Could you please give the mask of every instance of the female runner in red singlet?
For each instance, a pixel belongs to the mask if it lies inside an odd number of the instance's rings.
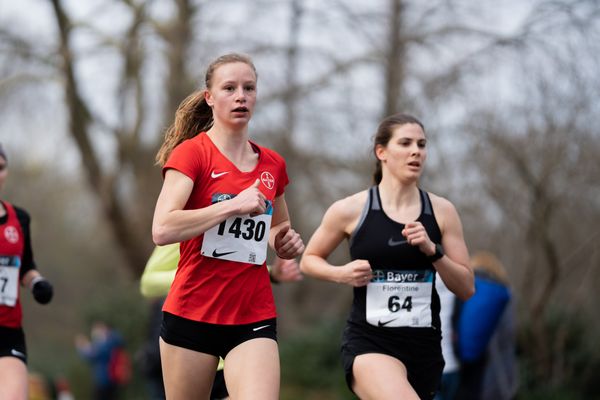
[[[248,127],[256,101],[257,77],[254,65],[248,57],[236,53],[218,57],[208,68],[205,77],[205,89],[194,93],[182,102],[156,159],[163,166],[164,183],[156,205],[153,223],[153,239],[157,245],[180,242],[180,259],[174,280],[164,305],[160,344],[163,375],[167,399],[208,398],[219,357],[225,360],[224,375],[231,398],[239,399],[278,399],[280,372],[276,330],[276,312],[265,261],[268,244],[280,258],[289,259],[299,256],[304,248],[301,238],[291,227],[284,192],[288,179],[283,158],[276,153],[249,140]]]
[[[52,285],[38,273],[33,257],[29,227],[30,216],[26,211],[0,199],[0,399],[11,399],[26,400],[28,390],[27,353],[24,333],[22,327],[22,309],[20,301],[20,289],[21,285],[30,289],[36,301],[41,304],[46,304],[51,300],[53,293]],[[8,167],[6,154],[0,144],[0,190],[8,175]]]

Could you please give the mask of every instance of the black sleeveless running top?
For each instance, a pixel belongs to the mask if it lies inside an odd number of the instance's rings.
[[[438,295],[435,289],[435,269],[424,253],[417,247],[408,244],[401,232],[405,224],[397,222],[387,216],[381,206],[381,202],[378,186],[374,186],[369,189],[368,198],[358,224],[349,239],[351,260],[362,259],[368,260],[374,272],[374,279],[370,282],[381,282],[382,278],[390,274],[395,274],[399,280],[403,279],[404,272],[408,276],[427,276],[431,281],[431,295],[429,299],[423,299],[426,308],[428,302],[431,311],[425,310],[425,314],[430,314],[432,320],[425,325],[440,330],[440,304]],[[367,303],[367,287],[354,287],[354,297],[349,319],[350,323],[361,325],[385,327],[386,331],[414,329],[406,326],[393,327],[384,320],[379,320],[375,323],[367,321],[366,309]],[[422,223],[433,243],[441,243],[441,233],[435,217],[429,196],[425,191],[419,189],[421,204],[421,212],[417,220]],[[406,292],[395,297],[396,293],[389,293],[390,316],[401,315],[395,311],[412,312],[416,315],[416,310],[410,308],[410,303],[406,303]],[[380,296],[386,296],[385,291]],[[407,286],[406,290],[412,289]]]

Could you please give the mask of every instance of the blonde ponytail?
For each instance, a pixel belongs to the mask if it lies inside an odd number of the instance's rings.
[[[191,138],[208,129],[212,126],[212,109],[209,107],[204,98],[204,89],[193,93],[183,100],[176,112],[174,123],[166,130],[163,143],[157,154],[156,159],[157,164],[161,166],[165,164],[174,148],[183,141]]]

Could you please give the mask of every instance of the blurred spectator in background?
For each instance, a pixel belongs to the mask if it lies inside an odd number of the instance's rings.
[[[457,352],[461,363],[460,383],[456,399],[463,400],[507,400],[516,398],[518,387],[518,368],[516,356],[516,338],[514,301],[510,290],[507,272],[501,262],[492,253],[481,251],[474,254],[471,259],[471,266],[475,273],[476,294],[464,303],[457,302],[456,321]]]
[[[51,398],[46,379],[40,374],[31,371],[28,375],[28,395],[27,400],[50,400]],[[0,399],[6,399],[4,397],[0,397]],[[7,399],[11,398],[6,398]]]
[[[82,334],[77,335],[75,339],[75,345],[80,355],[90,363],[93,371],[93,400],[113,400],[118,399],[119,387],[120,383],[114,375],[115,363],[118,356],[123,348],[124,343],[120,334],[111,328],[103,321],[97,321],[93,323],[91,331],[91,340]]]
[[[56,400],[74,400],[74,397],[70,389],[70,386],[68,381],[65,377],[61,376],[55,380],[54,385],[55,390]]]

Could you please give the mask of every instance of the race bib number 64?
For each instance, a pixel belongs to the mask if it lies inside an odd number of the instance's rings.
[[[433,283],[433,271],[429,270],[373,270],[373,278],[367,286],[366,303],[366,319],[369,324],[380,327],[430,327],[432,322],[431,309],[431,299]]]

